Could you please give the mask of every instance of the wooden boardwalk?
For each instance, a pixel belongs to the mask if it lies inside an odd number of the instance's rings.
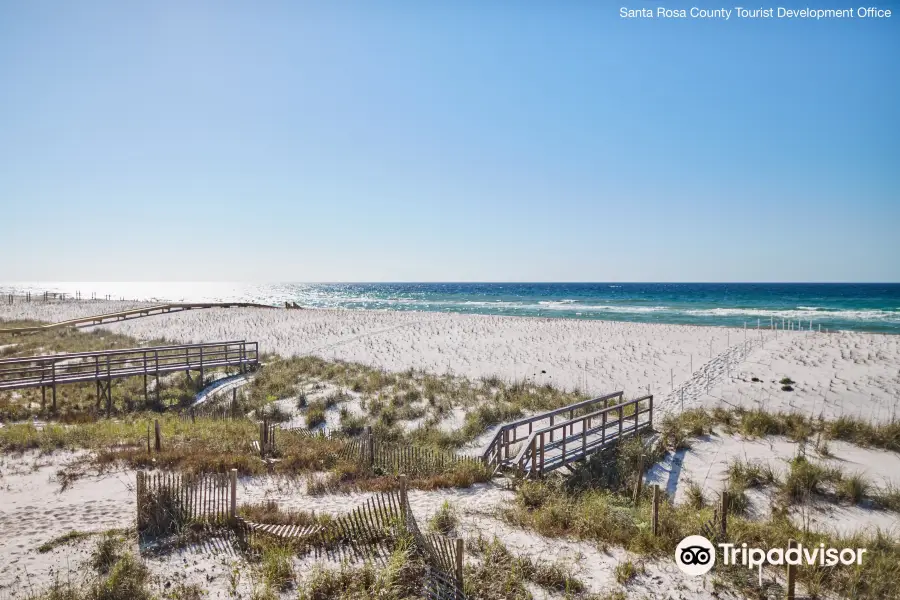
[[[148,397],[148,377],[155,377],[157,397],[159,393],[159,376],[165,373],[198,371],[202,380],[208,369],[231,366],[240,368],[242,372],[259,365],[258,343],[242,341],[236,341],[151,347],[0,359],[0,391],[33,388],[41,388],[45,397],[47,388],[52,389],[54,409],[56,405],[56,389],[57,385],[92,382],[96,382],[98,404],[104,396],[107,401],[107,410],[111,407],[111,381],[140,375],[144,377],[144,396]]]
[[[629,437],[636,436],[652,427],[653,396],[649,395],[623,402],[624,392],[616,393],[588,400],[505,424],[498,429],[495,436],[482,455],[482,460],[498,469],[514,469],[526,476],[539,476],[588,457]]]
[[[265,308],[270,309],[276,307],[254,303],[167,303],[162,304],[97,315],[31,327],[0,329],[0,334],[11,334],[16,335],[40,332],[65,327],[86,327],[137,318],[190,310],[214,308]]]

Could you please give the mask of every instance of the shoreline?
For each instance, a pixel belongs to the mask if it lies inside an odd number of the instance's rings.
[[[46,294],[85,301],[89,298],[141,298],[148,302],[254,302],[282,308],[287,302],[309,309],[336,309],[469,314],[594,321],[605,321],[741,328],[770,327],[794,324],[793,328],[900,334],[900,284],[894,283],[519,283],[446,283],[248,284],[220,282],[178,282],[36,283],[0,284],[0,295],[31,293],[31,301],[41,301]]]
[[[478,318],[524,319],[532,321],[561,322],[591,322],[618,324],[629,324],[651,326],[669,326],[693,328],[755,332],[778,332],[778,334],[791,334],[807,332],[822,334],[856,333],[869,335],[900,336],[900,331],[883,331],[858,328],[843,329],[837,328],[817,328],[781,329],[780,327],[762,326],[758,328],[746,322],[747,326],[705,323],[687,323],[665,320],[651,321],[645,320],[616,319],[607,317],[581,318],[562,316],[470,312],[453,310],[396,309],[388,308],[362,308],[301,306],[290,308],[273,304],[264,307],[285,310],[297,310],[319,312],[436,315],[455,315]],[[112,311],[178,302],[158,299],[148,300],[65,299],[23,301],[12,304],[0,304],[0,322],[7,322],[13,320],[33,320],[24,318],[18,319],[4,316],[4,307],[16,312],[15,307],[25,305],[26,307],[51,306],[59,307],[73,305],[82,307],[102,305],[108,307],[90,312],[76,311],[77,316],[68,317],[63,320],[93,316]],[[41,318],[34,318],[51,324],[59,321],[47,321]],[[809,323],[794,320],[794,323]],[[88,325],[84,329],[98,326]]]

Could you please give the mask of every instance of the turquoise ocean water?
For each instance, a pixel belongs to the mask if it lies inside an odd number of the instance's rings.
[[[856,330],[900,334],[900,284],[624,283],[485,283],[271,284],[170,282],[114,283],[71,282],[55,283],[0,284],[0,293],[31,291],[81,292],[83,297],[110,295],[115,298],[185,301],[238,300],[277,304],[287,301],[310,307],[414,311],[425,311],[581,319],[595,319],[717,326],[755,327],[784,319],[802,323],[803,327]]]

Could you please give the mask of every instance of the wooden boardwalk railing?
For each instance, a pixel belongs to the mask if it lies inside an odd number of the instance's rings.
[[[614,393],[568,405],[563,407],[507,423],[499,427],[490,443],[481,455],[486,464],[496,467],[505,466],[512,466],[511,448],[515,445],[528,439],[535,430],[547,426],[553,427],[558,420],[570,420],[578,413],[582,414],[604,408],[621,402],[623,395],[622,390]]]
[[[514,463],[519,472],[527,476],[538,476],[584,458],[627,437],[635,436],[652,426],[653,396],[648,395],[576,417],[533,432],[515,458]]]
[[[96,382],[98,406],[102,397],[106,397],[108,410],[111,404],[111,380],[137,376],[144,376],[144,396],[148,396],[148,376],[155,376],[157,397],[159,393],[159,376],[165,373],[199,371],[202,380],[207,369],[230,366],[238,367],[243,371],[259,364],[258,343],[242,341],[237,341],[138,348],[0,359],[0,391],[41,387],[45,397],[47,387],[53,391],[53,407],[56,408],[56,385],[90,382]]]
[[[261,304],[236,302],[238,303],[169,303],[143,307],[68,320],[44,325],[29,327],[0,329],[0,334],[11,334],[15,335],[33,333],[66,327],[89,326],[97,325],[143,317],[182,311],[213,308],[277,308],[272,306]]]

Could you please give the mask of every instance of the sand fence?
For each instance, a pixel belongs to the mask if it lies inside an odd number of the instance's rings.
[[[197,475],[163,473],[149,474],[143,471],[137,472],[137,529],[139,536],[162,536],[190,524],[211,524],[234,529],[246,549],[254,535],[270,536],[291,545],[299,552],[323,552],[333,555],[350,555],[359,559],[386,559],[394,549],[399,538],[410,537],[413,549],[426,563],[426,597],[437,600],[463,600],[463,560],[464,546],[462,538],[451,539],[440,535],[426,535],[421,532],[408,502],[406,474],[399,475],[399,490],[375,494],[350,512],[332,519],[325,519],[318,525],[296,526],[249,522],[237,515],[237,469],[232,469],[229,473]]]

